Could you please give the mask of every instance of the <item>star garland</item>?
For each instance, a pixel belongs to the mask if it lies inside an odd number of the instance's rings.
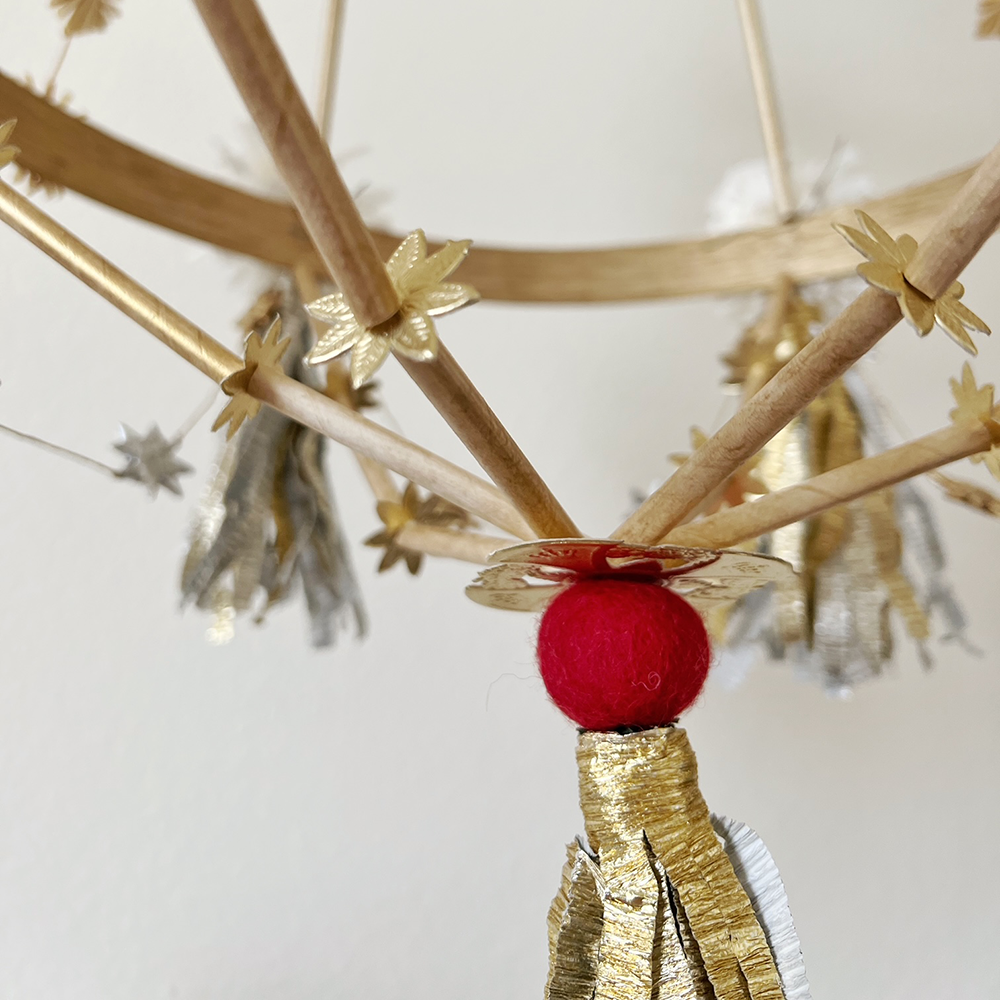
[[[331,328],[323,334],[306,358],[308,364],[320,364],[351,350],[351,382],[356,389],[370,379],[393,351],[413,360],[424,362],[435,359],[438,352],[437,333],[431,317],[446,314],[478,300],[480,295],[471,286],[443,281],[464,261],[472,241],[449,242],[441,249],[428,257],[426,239],[422,230],[415,230],[403,241],[385,265],[400,301],[399,311],[392,317],[372,330],[360,325],[341,292],[326,296],[309,303],[306,308],[313,318]]]
[[[927,335],[937,322],[959,346],[974,356],[978,351],[967,330],[974,330],[989,334],[990,328],[960,301],[965,289],[957,280],[937,299],[932,299],[910,283],[905,273],[918,248],[917,240],[905,233],[895,240],[870,216],[858,209],[856,215],[864,231],[838,224],[833,227],[869,261],[858,266],[857,273],[872,286],[895,296],[903,314],[921,336]]]
[[[116,0],[51,0],[50,6],[57,11],[58,15],[67,19],[64,29],[65,36],[70,37],[79,34],[104,30],[112,19],[120,14]]]

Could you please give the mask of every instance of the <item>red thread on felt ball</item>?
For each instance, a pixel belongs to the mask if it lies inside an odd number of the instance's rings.
[[[710,643],[702,620],[697,611],[679,595],[655,584],[595,578],[574,583],[553,600],[541,619],[538,636],[538,658],[541,675],[551,699],[562,712],[585,729],[606,730],[624,727],[650,727],[668,724],[695,701],[705,682],[711,661]]]

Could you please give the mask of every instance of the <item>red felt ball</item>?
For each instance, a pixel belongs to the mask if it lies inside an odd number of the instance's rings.
[[[576,582],[553,600],[542,617],[538,635],[538,658],[541,675],[551,699],[562,712],[585,729],[610,730],[625,727],[653,727],[670,723],[696,700],[706,679],[711,659],[710,643],[700,615],[685,599],[661,586],[642,582],[596,579]]]

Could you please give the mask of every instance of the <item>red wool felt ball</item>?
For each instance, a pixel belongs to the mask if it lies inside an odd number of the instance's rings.
[[[670,723],[696,700],[706,679],[711,659],[710,643],[700,615],[686,600],[669,590],[651,583],[595,578],[574,583],[553,600],[542,617],[538,635],[538,658],[541,675],[551,699],[564,714],[587,730],[609,730],[624,727],[652,727]]]

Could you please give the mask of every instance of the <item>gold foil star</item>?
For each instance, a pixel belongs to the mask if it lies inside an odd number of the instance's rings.
[[[1000,37],[1000,0],[981,0],[979,11],[980,18],[977,30],[978,37]]]
[[[117,0],[51,0],[50,6],[56,10],[60,16],[68,18],[63,32],[68,37],[87,32],[104,30],[111,19],[121,13],[117,8]]]
[[[972,463],[984,462],[994,478],[1000,479],[1000,422],[997,421],[994,406],[994,387],[991,383],[978,388],[970,363],[963,365],[961,381],[950,379],[951,390],[957,405],[949,414],[952,421],[957,424],[972,421],[981,422],[990,432],[996,444],[987,451],[970,456]]]
[[[0,169],[13,161],[21,150],[16,146],[8,142],[17,123],[17,119],[10,119],[0,123]]]
[[[378,370],[392,351],[417,361],[429,361],[437,357],[438,339],[431,317],[448,313],[479,299],[479,295],[471,286],[444,281],[459,265],[468,253],[471,241],[449,242],[433,255],[428,256],[425,235],[420,229],[409,235],[391,256],[386,267],[400,300],[400,308],[394,316],[374,329],[361,327],[341,292],[327,296],[308,304],[306,308],[312,317],[330,326],[307,356],[307,364],[320,364],[351,350],[351,379],[353,387],[358,388]]]
[[[216,431],[228,423],[227,439],[231,439],[245,420],[256,416],[262,404],[247,392],[247,387],[258,368],[277,368],[290,342],[290,338],[280,339],[281,321],[279,316],[273,322],[262,338],[258,332],[252,332],[245,341],[245,366],[226,378],[219,387],[232,398],[213,423],[212,430]]]
[[[857,273],[870,284],[896,297],[903,314],[921,336],[927,335],[937,322],[962,348],[974,355],[979,353],[967,330],[971,329],[990,334],[990,328],[960,301],[965,289],[959,282],[954,282],[938,300],[931,299],[908,281],[904,272],[917,251],[917,241],[905,233],[895,240],[867,214],[859,210],[855,213],[865,232],[839,224],[834,227],[854,248],[869,259],[857,268]]]
[[[441,527],[457,527],[469,524],[469,516],[465,510],[433,494],[421,500],[416,486],[412,482],[407,485],[400,503],[389,501],[380,501],[377,505],[377,512],[385,528],[365,540],[364,544],[371,547],[384,547],[385,551],[377,572],[385,572],[397,563],[400,559],[404,559],[411,575],[416,575],[421,567],[423,554],[406,548],[398,543],[398,535],[407,524],[416,523]]]

